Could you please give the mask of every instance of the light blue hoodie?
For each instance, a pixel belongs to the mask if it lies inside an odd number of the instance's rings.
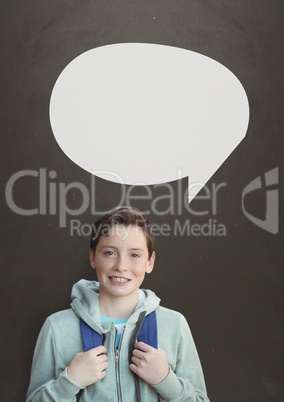
[[[156,385],[150,385],[139,378],[141,402],[150,402],[166,401],[175,402],[209,402],[206,391],[202,370],[194,342],[185,318],[179,313],[160,306],[160,300],[151,290],[140,290],[139,302],[134,312],[128,320],[121,340],[118,362],[115,357],[115,339],[116,333],[114,324],[110,322],[101,323],[98,299],[99,289],[99,282],[82,280],[73,286],[71,308],[51,315],[44,324],[39,336],[35,350],[32,368],[30,385],[28,390],[26,402],[76,402],[76,396],[81,388],[71,382],[68,377],[66,369],[77,353],[82,352],[83,348],[79,324],[79,318],[83,319],[87,324],[97,332],[104,335],[104,345],[107,349],[108,366],[105,378],[90,386],[85,388],[81,396],[80,402],[116,402],[120,393],[122,402],[134,402],[138,400],[135,389],[134,373],[129,369],[129,342],[132,333],[136,326],[140,313],[145,310],[147,315],[155,310],[157,318],[159,348],[165,350],[170,370],[168,376],[160,383]]]

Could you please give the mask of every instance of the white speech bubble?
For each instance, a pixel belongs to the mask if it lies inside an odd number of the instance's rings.
[[[249,104],[244,88],[234,74],[221,64],[210,58],[192,51],[163,45],[139,43],[123,43],[99,47],[88,51],[75,58],[61,73],[53,88],[50,104],[50,118],[52,130],[59,145],[70,159],[84,169],[110,181],[128,184],[155,184],[169,182],[189,175],[190,183],[200,183],[205,184],[245,136],[249,119]],[[194,198],[201,186],[192,185],[190,190],[189,201]]]

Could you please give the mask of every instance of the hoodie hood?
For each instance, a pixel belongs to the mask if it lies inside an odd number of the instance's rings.
[[[97,332],[102,334],[108,331],[108,328],[103,328],[101,325],[99,305],[99,282],[95,281],[90,281],[82,279],[73,286],[71,296],[72,301],[71,306],[75,313],[87,323],[92,328]],[[151,290],[139,289],[139,299],[134,312],[128,320],[128,324],[134,324],[138,321],[139,315],[142,311],[146,311],[146,315],[157,309],[160,303],[160,299]]]

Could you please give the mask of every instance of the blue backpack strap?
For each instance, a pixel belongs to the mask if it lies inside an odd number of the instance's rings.
[[[153,312],[149,314],[145,317],[140,330],[137,336],[137,340],[145,343],[157,349],[158,347],[158,341],[157,322],[156,313],[154,310]]]
[[[94,330],[80,318],[80,327],[82,340],[83,344],[83,348],[84,352],[101,345],[103,344],[103,336]],[[76,396],[76,402],[79,402],[82,396],[84,389],[81,389]]]
[[[153,312],[145,316],[139,332],[137,336],[137,340],[145,343],[157,349],[158,345],[157,322],[156,313],[154,310]],[[83,348],[85,352],[91,349],[103,344],[103,336],[95,331],[87,324],[80,318],[80,326],[83,344]]]
[[[101,346],[103,343],[103,336],[94,330],[87,324],[81,319],[80,320],[80,325],[81,333],[83,344],[83,348],[85,352],[89,350],[98,346]]]

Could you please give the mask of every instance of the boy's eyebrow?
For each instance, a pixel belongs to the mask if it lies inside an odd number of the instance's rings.
[[[140,248],[130,248],[130,250],[135,251],[146,251],[144,249]]]
[[[105,245],[100,246],[100,248],[115,248],[116,250],[116,247],[111,245],[110,243],[109,245],[107,244]]]
[[[117,249],[117,247],[110,244],[109,245],[107,244],[103,245],[102,244],[101,248],[110,248]],[[144,252],[145,250],[142,248],[136,247],[132,247],[134,248],[130,248],[129,250],[134,251],[140,251]]]

